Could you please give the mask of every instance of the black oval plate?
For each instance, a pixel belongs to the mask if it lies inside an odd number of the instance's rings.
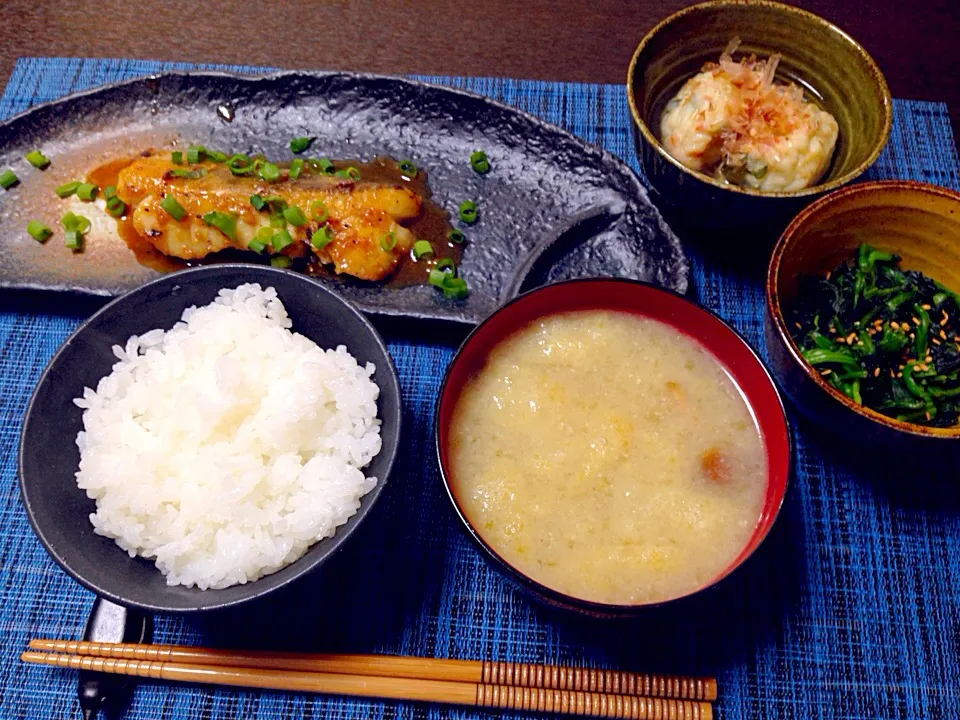
[[[466,301],[450,301],[428,286],[390,287],[360,283],[347,278],[319,278],[369,313],[476,323],[521,290],[550,281],[587,276],[617,276],[649,281],[682,293],[687,289],[688,265],[679,242],[650,201],[636,175],[616,157],[530,115],[478,95],[398,78],[357,74],[287,72],[256,77],[225,73],[200,72],[163,74],[110,85],[40,105],[0,125],[0,168],[13,167],[22,184],[0,195],[0,286],[73,291],[101,295],[119,295],[157,277],[157,272],[140,265],[116,233],[112,218],[75,199],[60,201],[52,190],[112,158],[134,154],[150,147],[197,143],[231,151],[262,152],[271,157],[289,158],[288,140],[297,136],[317,136],[309,154],[366,160],[379,155],[410,158],[427,171],[434,200],[455,217],[460,200],[473,199],[480,207],[480,220],[469,229],[460,271],[472,290]],[[69,209],[84,213],[94,221],[83,252],[74,254],[64,247],[58,219]],[[42,246],[24,232],[30,219],[40,219],[58,233]],[[486,176],[474,173],[467,158],[477,148],[489,155],[493,168]],[[40,148],[54,163],[43,173],[27,166],[22,155]],[[228,108],[233,120],[226,122],[217,108]]]

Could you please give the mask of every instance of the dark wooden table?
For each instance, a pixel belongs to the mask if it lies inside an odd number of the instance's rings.
[[[584,1],[510,0],[351,0],[264,2],[244,0],[159,0],[78,2],[74,0],[0,0],[0,81],[6,82],[17,56],[122,57],[278,66],[283,68],[346,69],[398,74],[411,72],[620,83],[638,40],[655,22],[691,0],[590,0]],[[802,0],[796,3],[833,21],[862,43],[880,64],[896,97],[946,101],[949,105],[955,130],[960,129],[960,7],[958,0]]]

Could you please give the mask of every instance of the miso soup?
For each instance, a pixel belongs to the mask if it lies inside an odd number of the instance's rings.
[[[658,321],[611,311],[590,311],[555,315],[535,322],[499,344],[457,401],[451,429],[451,486],[465,515],[487,544],[516,569],[545,586],[574,597],[599,603],[628,605],[667,600],[691,592],[721,574],[741,552],[760,518],[767,480],[767,459],[755,420],[733,381],[714,357],[691,338]]]

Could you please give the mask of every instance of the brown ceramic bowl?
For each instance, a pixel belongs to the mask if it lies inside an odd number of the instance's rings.
[[[960,427],[931,428],[900,421],[858,404],[825,382],[817,371],[803,359],[788,330],[786,318],[794,304],[801,276],[825,273],[851,257],[862,242],[901,256],[904,269],[920,271],[952,289],[960,289],[960,193],[930,185],[907,181],[886,181],[854,185],[831,194],[810,205],[791,222],[774,248],[767,275],[765,333],[774,373],[782,388],[801,411],[819,425],[842,431],[853,440],[894,448],[919,442],[932,449],[960,452]]]
[[[634,124],[634,136],[637,152],[648,180],[665,205],[692,212],[684,214],[712,228],[744,230],[747,226],[781,230],[793,215],[812,200],[853,180],[873,163],[888,139],[892,118],[891,97],[882,73],[867,52],[843,31],[818,16],[794,7],[764,0],[715,0],[688,7],[666,18],[647,33],[635,51],[627,75],[627,93]],[[777,78],[795,83],[836,118],[840,130],[832,164],[817,185],[794,192],[763,192],[727,184],[685,167],[665,150],[659,139],[661,117],[665,107],[686,80],[699,72],[706,61],[716,61],[734,36],[742,40],[737,53],[753,53],[762,58],[781,52]]]

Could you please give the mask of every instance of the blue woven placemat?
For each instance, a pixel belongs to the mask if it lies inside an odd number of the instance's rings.
[[[405,436],[398,474],[360,533],[323,572],[257,607],[195,618],[157,618],[156,641],[166,642],[567,663],[718,676],[722,692],[717,708],[721,718],[960,718],[960,617],[960,494],[950,482],[927,485],[925,477],[905,477],[902,485],[846,466],[801,423],[796,434],[796,474],[776,528],[759,552],[713,594],[631,623],[594,623],[557,615],[533,605],[483,562],[454,520],[430,457],[432,404],[452,348],[394,340],[389,346],[400,372],[405,405]],[[76,718],[75,675],[20,664],[17,656],[30,637],[79,637],[92,597],[53,565],[28,527],[16,487],[16,442],[27,399],[45,363],[73,328],[100,304],[96,300],[66,303],[54,294],[0,293],[0,619],[0,718]],[[128,717],[134,720],[177,718],[273,718],[490,717],[480,713],[433,706],[143,684],[137,690]],[[427,79],[480,92],[537,114],[622,157],[636,168],[624,91],[618,86],[436,77]],[[912,178],[960,190],[960,168],[945,104],[896,101],[892,140],[869,175],[873,178]],[[0,118],[72,91],[161,70],[196,68],[188,65],[122,60],[32,59],[19,61],[0,101]],[[700,300],[736,326],[756,348],[762,346],[762,308],[759,282],[730,278],[694,256],[694,282]]]

